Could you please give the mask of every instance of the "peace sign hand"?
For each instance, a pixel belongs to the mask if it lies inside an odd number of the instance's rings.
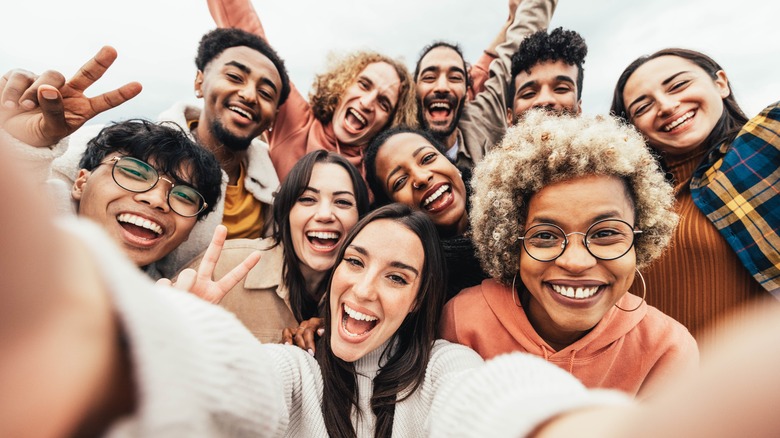
[[[39,76],[24,70],[11,70],[0,79],[0,124],[4,130],[25,143],[39,147],[52,145],[74,132],[97,114],[120,105],[138,95],[142,88],[139,82],[131,82],[116,89],[91,98],[84,94],[85,90],[99,79],[113,63],[117,56],[116,50],[109,46],[104,46],[95,56],[82,66],[70,80],[66,81],[61,73],[54,71],[48,71]]]

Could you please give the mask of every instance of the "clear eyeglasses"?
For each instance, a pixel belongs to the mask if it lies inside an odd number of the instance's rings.
[[[208,206],[203,196],[195,189],[186,185],[178,185],[166,178],[159,175],[158,171],[148,163],[132,157],[124,156],[115,156],[100,164],[113,164],[112,171],[112,176],[117,185],[130,192],[139,193],[147,192],[155,187],[160,180],[164,180],[172,186],[167,194],[167,202],[172,211],[184,217],[191,217],[196,216]]]
[[[635,230],[631,225],[624,221],[616,219],[607,219],[595,222],[584,232],[574,232],[566,233],[558,225],[544,223],[535,225],[527,229],[520,239],[527,254],[534,259],[543,262],[553,261],[563,254],[569,242],[569,236],[576,234],[583,236],[584,244],[588,252],[597,259],[604,260],[613,260],[621,257],[627,253],[633,245],[637,234],[642,234],[641,230]]]

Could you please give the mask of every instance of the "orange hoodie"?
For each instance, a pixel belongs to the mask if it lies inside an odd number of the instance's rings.
[[[515,304],[509,287],[490,279],[476,286],[464,290],[446,304],[440,326],[440,336],[449,341],[463,344],[474,349],[486,360],[504,353],[520,351],[539,356],[571,373],[590,388],[608,388],[617,389],[645,399],[660,385],[676,374],[693,370],[698,366],[699,355],[696,342],[685,327],[670,317],[643,302],[635,312],[626,312],[614,308],[584,337],[560,351],[555,351],[537,334],[522,309]],[[620,307],[631,309],[640,304],[640,298],[628,293],[617,302]]]

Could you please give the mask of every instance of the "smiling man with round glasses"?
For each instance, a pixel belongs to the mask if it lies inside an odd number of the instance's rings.
[[[195,224],[209,213],[218,202],[220,193],[221,173],[218,162],[212,154],[192,141],[180,127],[169,123],[157,124],[143,120],[130,120],[105,127],[89,144],[79,164],[80,169],[70,194],[78,204],[78,213],[99,223],[139,267],[143,267],[153,277],[159,276],[153,264],[166,256],[188,238]]]

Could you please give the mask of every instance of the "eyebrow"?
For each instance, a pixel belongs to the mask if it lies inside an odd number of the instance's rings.
[[[389,263],[392,267],[400,269],[408,270],[412,272],[417,276],[419,276],[419,271],[415,268],[409,265],[399,261],[393,261]],[[368,251],[364,248],[360,246],[351,243],[348,247],[365,256],[369,256]]]
[[[679,72],[674,74],[669,77],[663,81],[662,81],[661,85],[664,86],[668,85],[671,82],[677,77],[682,74],[689,73],[689,71],[681,71]],[[644,94],[638,97],[627,106],[627,110],[629,110],[636,104],[640,101],[648,97]]]
[[[611,210],[597,215],[590,219],[591,224],[592,224],[601,220],[610,219],[615,219],[624,220],[621,215],[619,211],[615,210]],[[549,223],[550,224],[559,225],[559,222],[549,217],[541,216],[533,217],[530,223],[535,224]]]
[[[343,190],[341,191],[337,191],[333,192],[333,195],[349,195],[355,198],[355,196],[353,192],[347,190]],[[319,194],[321,193],[321,190],[309,186],[305,187],[304,192],[309,191]]]
[[[234,60],[225,63],[226,66],[232,66],[237,68],[243,72],[248,75],[252,73],[252,71],[249,67],[244,64]],[[268,78],[264,76],[260,78],[260,82],[271,87],[275,91],[273,92],[278,92],[277,86]]]
[[[565,75],[559,75],[555,77],[556,81],[561,82],[566,82],[575,85],[575,83],[574,79],[569,76]],[[518,86],[518,91],[527,87],[536,85],[540,82],[537,80],[531,80],[526,82],[519,87]]]
[[[420,73],[420,75],[427,72],[437,72],[443,70],[442,68],[441,68],[437,65],[432,65],[423,69]],[[457,72],[465,75],[465,71],[461,67],[457,66],[451,66],[446,69],[447,72]]]
[[[389,189],[389,181],[391,177],[401,169],[401,166],[396,166],[388,175],[385,182],[385,186]],[[424,145],[413,151],[412,156],[412,157],[416,157],[420,152],[426,148],[430,148],[433,146],[428,145]]]

